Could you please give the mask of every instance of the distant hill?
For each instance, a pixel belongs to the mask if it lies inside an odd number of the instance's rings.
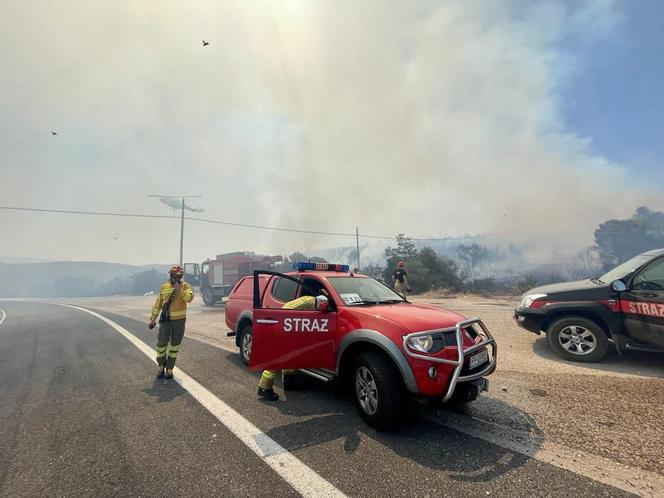
[[[150,276],[152,281],[156,279],[164,280],[168,269],[168,265],[147,265],[135,266],[115,263],[95,262],[40,262],[38,263],[18,263],[12,264],[0,263],[0,297],[53,297],[74,296],[79,297],[104,295],[123,292],[125,288],[130,290],[132,275]],[[149,273],[153,269],[156,275]],[[143,285],[151,287],[152,283]],[[154,289],[148,287],[145,291]]]
[[[0,264],[8,264],[31,263],[40,263],[51,262],[54,261],[49,259],[35,258],[28,258],[16,257],[0,256]]]

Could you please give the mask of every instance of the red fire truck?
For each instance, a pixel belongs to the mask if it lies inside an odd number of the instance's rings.
[[[241,278],[253,274],[254,270],[266,270],[273,269],[276,263],[282,262],[282,256],[267,256],[245,251],[246,252],[236,252],[217,255],[215,259],[208,259],[200,264],[196,263],[185,263],[185,280],[194,286],[199,287],[198,291],[206,305],[212,306],[228,295],[233,287]]]

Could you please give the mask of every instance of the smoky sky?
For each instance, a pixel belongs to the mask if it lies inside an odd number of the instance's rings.
[[[337,232],[391,235],[401,232],[417,237],[488,233],[507,238],[537,237],[549,240],[557,249],[577,250],[592,242],[592,229],[607,218],[628,217],[639,204],[662,209],[662,192],[635,179],[633,166],[613,163],[594,151],[592,137],[577,136],[565,128],[563,90],[583,65],[583,47],[607,35],[620,20],[620,5],[605,1],[544,3],[516,2],[366,2],[280,1],[252,2],[76,1],[48,2],[4,0],[0,20],[0,155],[2,205],[171,215],[174,211],[146,195],[203,195],[188,201],[190,208],[206,210],[201,216],[219,220]],[[179,248],[179,220],[137,220],[7,212],[0,212],[1,256],[142,263],[176,261]],[[235,250],[282,253],[353,244],[353,238],[278,233],[191,222],[185,225],[185,259],[196,260]]]

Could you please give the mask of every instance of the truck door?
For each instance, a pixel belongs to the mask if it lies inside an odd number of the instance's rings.
[[[253,314],[253,336],[252,349],[249,366],[252,369],[268,369],[272,370],[310,368],[336,369],[335,351],[336,347],[337,314],[330,299],[330,308],[322,310],[287,309],[264,306],[263,297],[255,288]],[[300,282],[297,278],[275,272],[258,270],[254,274],[254,287],[258,284],[257,274],[267,274]]]
[[[198,263],[184,263],[184,280],[190,284],[191,286],[198,287],[200,286],[200,268]]]
[[[631,281],[628,290],[621,295],[621,309],[624,313],[625,326],[630,336],[636,341],[658,347],[664,348],[664,257],[652,262],[638,273]]]

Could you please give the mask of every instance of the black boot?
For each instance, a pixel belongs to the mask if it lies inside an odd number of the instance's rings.
[[[165,374],[164,367],[162,366],[160,366],[157,374],[157,378],[159,379],[163,378]]]
[[[165,373],[164,378],[168,380],[173,378],[173,373],[172,369],[167,369]]]
[[[257,393],[258,396],[268,401],[277,401],[279,398],[279,394],[275,393],[273,389],[263,389],[259,387]]]

